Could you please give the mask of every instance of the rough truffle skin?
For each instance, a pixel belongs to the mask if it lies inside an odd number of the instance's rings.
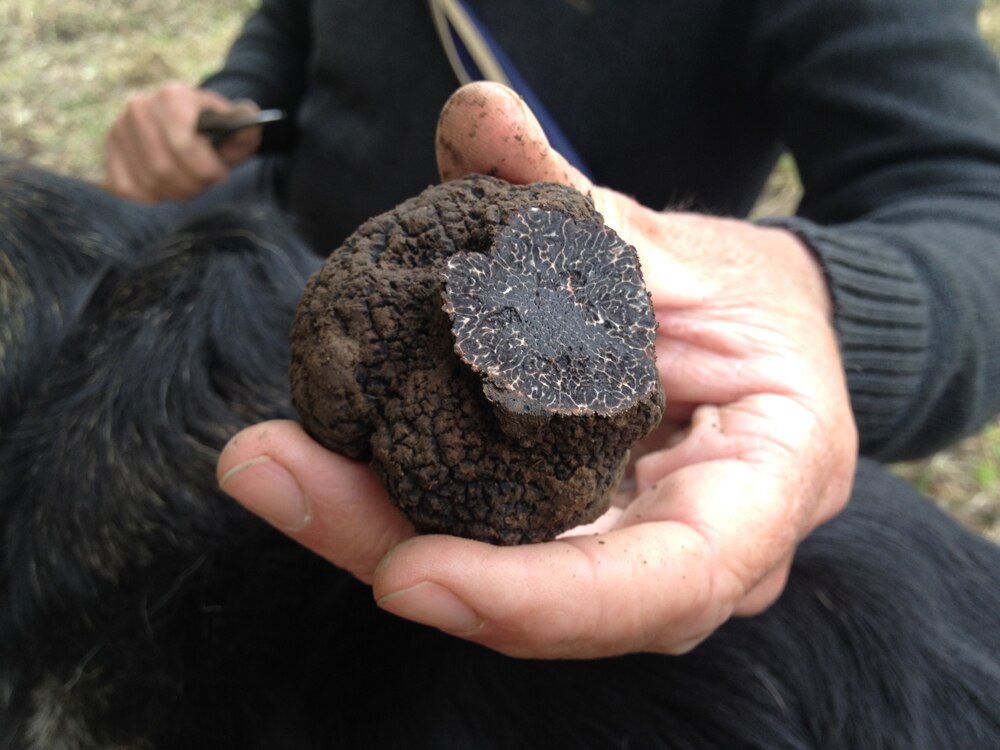
[[[664,399],[653,361],[652,331],[656,328],[649,308],[647,344],[638,345],[637,368],[648,368],[628,397],[579,408],[532,397],[498,384],[462,346],[458,322],[452,332],[455,293],[445,288],[450,278],[457,285],[463,278],[449,260],[492,255],[497,237],[539,210],[582,228],[598,242],[607,242],[602,220],[588,198],[565,186],[549,183],[515,186],[487,176],[471,176],[434,187],[365,223],[338,248],[310,280],[301,299],[293,329],[291,380],[293,401],[307,431],[325,447],[354,458],[367,459],[395,502],[421,532],[453,534],[504,545],[547,540],[574,526],[593,520],[606,510],[620,480],[630,446],[659,423]]]

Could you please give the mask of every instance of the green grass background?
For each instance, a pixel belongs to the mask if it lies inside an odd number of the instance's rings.
[[[218,65],[247,13],[256,5],[256,0],[0,0],[0,153],[19,156],[72,175],[99,182],[102,178],[103,135],[131,93],[173,79],[195,82]],[[1000,424],[999,420],[958,445],[927,460],[901,465],[895,468],[967,524],[1000,542]],[[785,157],[774,172],[757,212],[778,213],[792,211],[801,193],[792,160]],[[1000,55],[1000,0],[985,0],[980,16],[980,26],[995,51]]]

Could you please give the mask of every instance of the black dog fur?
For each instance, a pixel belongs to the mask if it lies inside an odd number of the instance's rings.
[[[252,518],[216,488],[213,466],[226,439],[247,423],[292,415],[287,393],[288,330],[305,278],[319,263],[280,215],[264,209],[226,210],[180,226],[170,209],[142,209],[116,200],[94,187],[11,162],[0,162],[0,448],[0,749],[103,748],[898,748],[1000,748],[1000,549],[955,524],[909,487],[863,460],[848,510],[801,545],[786,592],[764,616],[731,622],[687,657],[639,655],[606,660],[549,662],[512,659],[380,612],[365,587]]]

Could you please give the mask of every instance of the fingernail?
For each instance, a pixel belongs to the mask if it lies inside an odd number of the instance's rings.
[[[454,635],[466,637],[475,634],[484,626],[484,620],[447,588],[432,582],[423,582],[406,589],[386,595],[377,601],[378,606],[393,614],[416,622],[434,627]]]
[[[299,531],[307,525],[311,517],[307,501],[298,484],[289,472],[280,464],[268,456],[259,456],[236,465],[227,471],[219,480],[220,488],[249,510],[281,529],[292,532]]]

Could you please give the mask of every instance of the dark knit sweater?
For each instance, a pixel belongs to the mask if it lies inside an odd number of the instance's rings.
[[[996,59],[975,32],[976,3],[965,0],[469,0],[473,7],[582,155],[597,180],[654,207],[674,206],[739,216],[748,212],[782,147],[792,151],[806,191],[797,217],[769,220],[791,228],[817,253],[826,270],[835,303],[835,319],[864,453],[887,460],[931,452],[979,426],[1000,409],[1000,80]],[[264,149],[288,154],[282,194],[320,251],[333,247],[360,223],[436,181],[433,140],[438,111],[456,83],[434,31],[424,0],[265,0],[232,49],[224,68],[204,84],[228,96],[294,112],[294,127],[268,134]]]

